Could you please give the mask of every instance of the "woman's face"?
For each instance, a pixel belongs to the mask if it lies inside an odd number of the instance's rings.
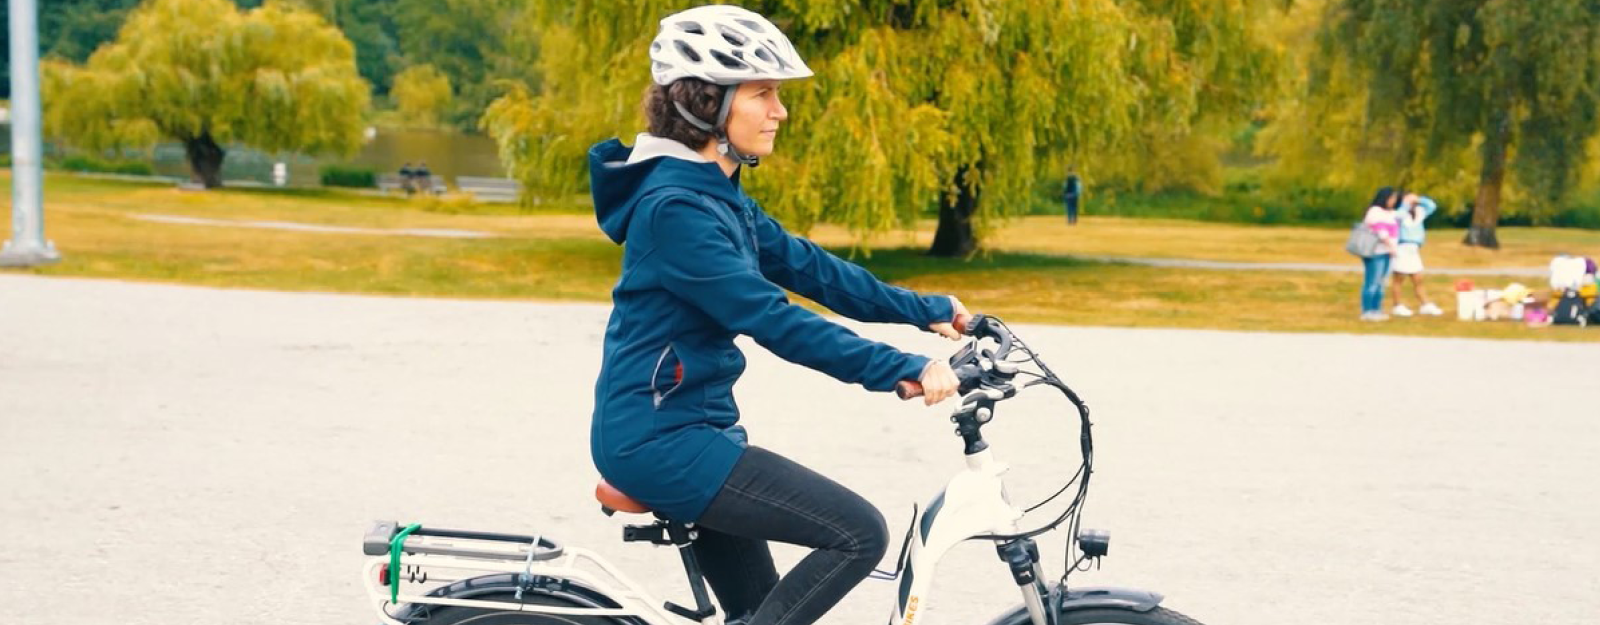
[[[767,80],[746,82],[739,85],[734,97],[727,123],[728,138],[738,151],[749,156],[766,157],[773,152],[777,132],[781,122],[787,119],[787,111],[779,99],[780,81]]]
[[[1396,208],[1397,202],[1399,198],[1398,194],[1390,194],[1386,200],[1385,208],[1392,210]]]

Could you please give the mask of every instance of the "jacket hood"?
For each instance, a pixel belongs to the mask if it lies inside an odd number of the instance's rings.
[[[653,191],[666,187],[675,187],[714,196],[733,206],[739,206],[743,200],[743,193],[739,186],[738,172],[731,178],[723,174],[721,167],[707,160],[679,142],[641,133],[631,149],[615,138],[593,145],[588,153],[591,178],[591,192],[599,226],[615,243],[623,244],[632,217],[641,199]]]

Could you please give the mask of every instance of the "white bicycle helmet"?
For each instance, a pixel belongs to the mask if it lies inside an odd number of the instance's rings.
[[[660,22],[660,30],[651,45],[652,74],[656,84],[667,85],[682,78],[691,77],[719,85],[732,85],[752,80],[783,80],[810,77],[813,73],[800,57],[787,37],[772,23],[757,13],[736,6],[724,5],[707,5],[683,11],[667,17]]]
[[[720,152],[744,164],[758,165],[758,158],[738,153],[727,139],[725,127],[736,85],[753,80],[786,80],[810,77],[814,74],[801,58],[788,38],[770,21],[758,14],[740,7],[727,5],[707,5],[679,12],[661,20],[659,32],[651,44],[652,77],[656,84],[665,86],[684,78],[693,78],[725,87],[723,100],[714,123],[699,119],[679,103],[674,102],[675,110],[690,124],[717,137]]]

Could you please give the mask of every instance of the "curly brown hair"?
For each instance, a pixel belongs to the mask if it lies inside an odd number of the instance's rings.
[[[698,118],[709,123],[714,123],[726,88],[694,78],[683,78],[665,86],[652,84],[646,93],[643,105],[649,133],[656,136],[674,140],[696,150],[701,149],[715,138],[713,134],[699,129],[692,125],[679,114],[672,103],[679,102],[690,112]]]

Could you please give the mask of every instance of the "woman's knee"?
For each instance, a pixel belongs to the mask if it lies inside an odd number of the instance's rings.
[[[851,515],[851,521],[847,529],[851,534],[852,539],[848,551],[851,558],[870,562],[875,564],[881,560],[887,550],[889,536],[885,520],[878,510],[868,504],[860,508],[855,514]]]

